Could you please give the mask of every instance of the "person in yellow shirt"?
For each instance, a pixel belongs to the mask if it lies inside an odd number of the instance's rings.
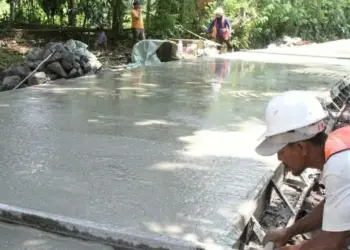
[[[141,5],[140,0],[135,0],[133,4],[134,6],[132,10],[131,11],[132,26],[133,40],[134,44],[141,40],[144,40],[145,38],[144,25],[142,16]]]

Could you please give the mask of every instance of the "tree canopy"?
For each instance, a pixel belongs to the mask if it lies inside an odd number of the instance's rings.
[[[233,28],[232,35],[235,46],[242,48],[261,47],[284,35],[299,36],[306,40],[321,41],[348,38],[350,34],[350,0],[143,0],[143,10],[148,37],[164,39],[171,37],[192,37],[189,33],[183,31],[182,27],[198,34],[203,33],[210,20],[214,18],[213,11],[219,6],[224,8],[226,17],[230,20]],[[55,24],[60,26],[91,27],[102,25],[106,28],[111,28],[117,34],[130,27],[130,12],[133,0],[0,0],[0,8],[1,22],[16,22],[44,24]],[[5,2],[9,8],[5,11]]]

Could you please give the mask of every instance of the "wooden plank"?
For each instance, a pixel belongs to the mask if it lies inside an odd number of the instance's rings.
[[[251,217],[253,224],[253,231],[259,240],[261,244],[262,243],[266,233],[265,232],[261,225],[260,224],[254,216],[252,216],[252,219]]]
[[[287,205],[294,215],[296,215],[296,211],[295,210],[290,203],[279,187],[278,187],[274,181],[272,180],[273,187],[277,193],[284,202]]]

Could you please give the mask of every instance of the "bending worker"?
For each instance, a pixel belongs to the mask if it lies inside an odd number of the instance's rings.
[[[308,167],[319,169],[323,172],[322,176],[326,189],[326,199],[313,209],[311,213],[296,221],[294,225],[287,228],[268,231],[264,240],[264,244],[270,241],[274,242],[279,250],[345,250],[346,240],[350,231],[350,126],[345,126],[326,135],[324,119],[327,115],[317,98],[307,92],[297,91],[289,91],[271,99],[265,111],[265,116],[267,127],[263,140],[256,149],[257,153],[264,156],[269,156],[277,153],[278,157],[293,175],[298,176]],[[313,231],[321,228],[320,234],[312,239],[293,246],[285,246],[289,240],[296,235]]]
[[[226,44],[228,51],[232,51],[233,46],[230,43],[231,29],[231,25],[228,20],[228,19],[224,17],[224,12],[222,8],[217,8],[215,12],[216,16],[216,17],[209,25],[206,30],[206,33],[212,33],[212,37],[217,39],[215,40],[221,45]]]

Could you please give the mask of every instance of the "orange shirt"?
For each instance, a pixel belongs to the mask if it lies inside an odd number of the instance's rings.
[[[139,11],[135,9],[132,9],[131,13],[132,23],[132,28],[140,29],[144,29],[144,25],[142,17],[141,10]]]

